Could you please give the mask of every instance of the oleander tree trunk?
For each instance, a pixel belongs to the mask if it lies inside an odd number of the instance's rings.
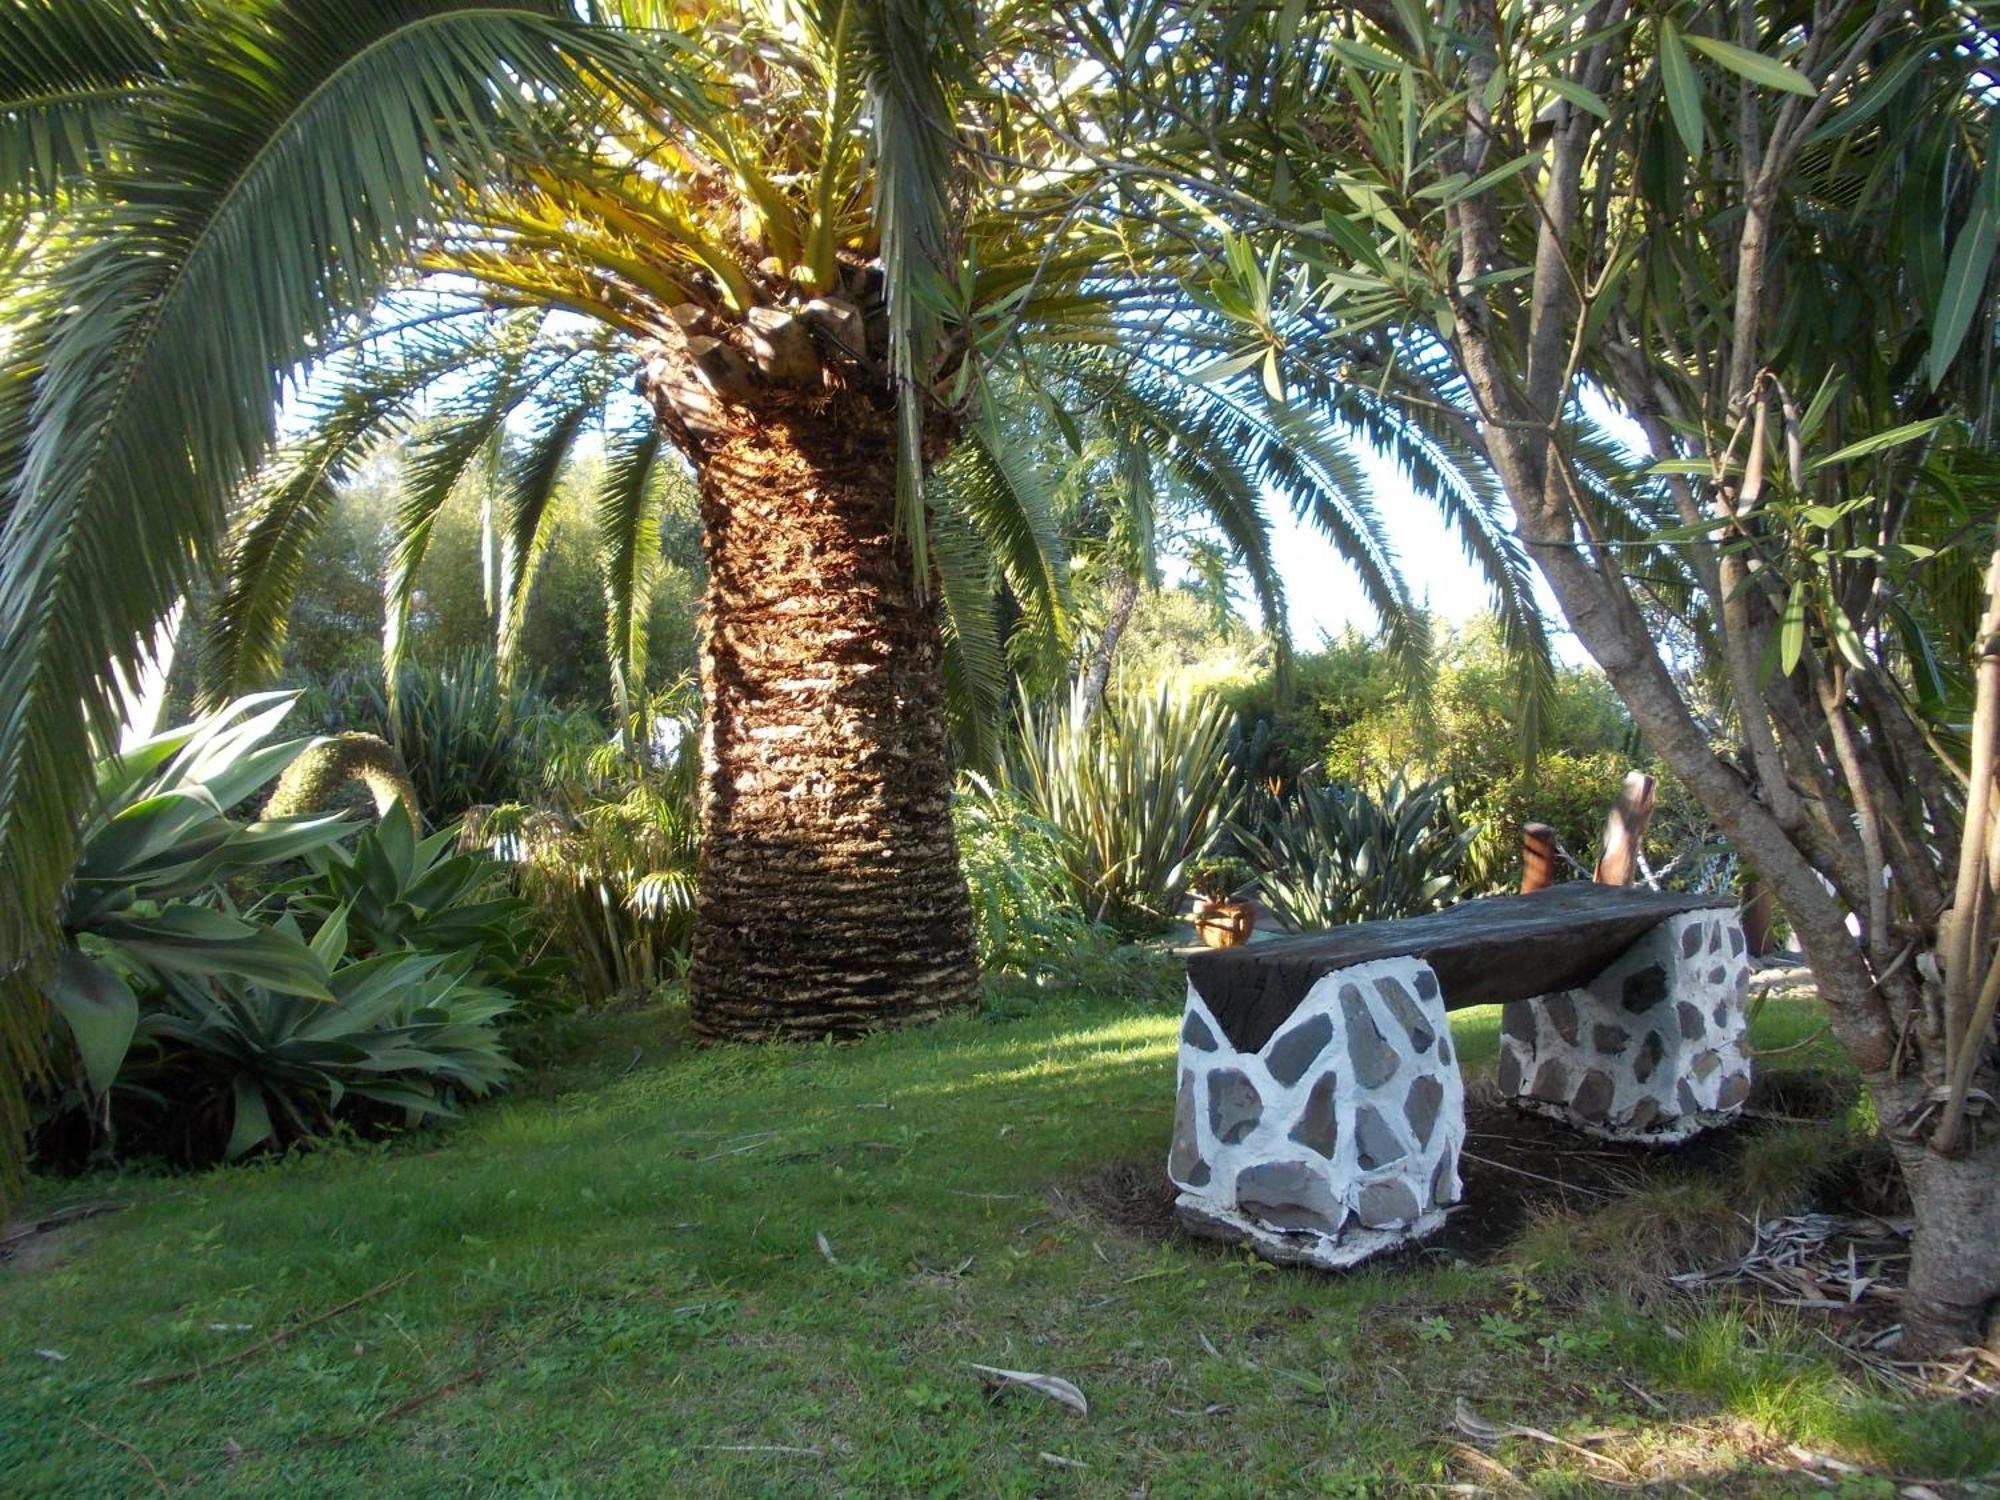
[[[700,793],[702,834],[689,989],[694,1029],[703,1039],[822,1038],[939,1016],[977,1005],[979,986],[969,900],[950,817],[951,774],[936,595],[924,595],[894,521],[898,448],[894,407],[868,387],[807,390],[739,378],[726,401],[705,399],[725,384],[655,366],[657,405],[695,460],[708,579],[702,622],[701,676],[705,702]]]
[[[1795,96],[1773,121],[1730,139],[1734,169],[1714,168],[1716,182],[1746,181],[1736,215],[1685,214],[1723,242],[1735,297],[1703,368],[1713,388],[1690,391],[1684,373],[1648,355],[1647,334],[1620,314],[1602,351],[1652,453],[1664,465],[1698,452],[1706,485],[1670,472],[1665,482],[1690,535],[1720,534],[1730,545],[1695,545],[1692,566],[1712,606],[1714,648],[1729,671],[1742,755],[1725,761],[1680,690],[1624,570],[1579,540],[1604,534],[1553,414],[1574,400],[1577,301],[1572,256],[1611,237],[1581,187],[1597,120],[1573,110],[1551,131],[1530,284],[1489,294],[1482,274],[1504,262],[1505,223],[1494,192],[1469,195],[1455,210],[1461,236],[1451,344],[1482,421],[1481,433],[1524,541],[1577,637],[1608,676],[1643,734],[1777,895],[1803,948],[1830,1025],[1866,1085],[1911,1195],[1916,1226],[1901,1349],[1921,1357],[1992,1339],[2000,1303],[2000,1056],[1993,1023],[2000,968],[1993,941],[2000,866],[1990,855],[2000,741],[2000,547],[1992,551],[1972,661],[1977,679],[1967,779],[1957,793],[1894,682],[1880,609],[1894,544],[1914,502],[1900,479],[1852,501],[1867,508],[1854,540],[1768,500],[1846,499],[1871,477],[1808,432],[1786,380],[1811,388],[1792,367],[1770,368],[1780,206],[1817,119]],[[1808,93],[1830,102],[1887,15],[1835,0],[1796,60]],[[1589,91],[1617,83],[1616,48],[1608,43],[1582,56],[1574,81]],[[1893,441],[1896,417],[1953,410],[1920,389],[1897,411],[1869,414]],[[1499,154],[1478,129],[1465,134],[1461,169],[1477,179]],[[1771,102],[1748,79],[1729,78],[1743,120],[1758,123]],[[1475,54],[1465,72],[1475,102],[1491,76],[1491,63]],[[1698,434],[1668,418],[1692,410],[1704,418]]]

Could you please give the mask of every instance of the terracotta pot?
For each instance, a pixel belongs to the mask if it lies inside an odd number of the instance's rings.
[[[1225,948],[1239,945],[1247,941],[1255,925],[1256,909],[1252,903],[1245,901],[1217,901],[1199,900],[1194,908],[1193,921],[1202,943],[1209,948]]]

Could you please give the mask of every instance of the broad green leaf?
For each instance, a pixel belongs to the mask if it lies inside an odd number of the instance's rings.
[[[50,994],[51,1005],[69,1028],[91,1090],[100,1097],[109,1091],[122,1066],[139,1018],[139,1002],[127,982],[106,965],[70,945],[58,958]]]
[[[324,921],[310,943],[311,951],[330,974],[345,955],[347,945],[349,903],[343,903]]]
[[[268,1107],[260,1087],[248,1077],[238,1075],[233,1085],[234,1119],[231,1135],[226,1148],[227,1157],[234,1160],[271,1138],[274,1133]]]
[[[1699,83],[1677,27],[1669,20],[1662,18],[1659,23],[1660,61],[1663,87],[1674,124],[1692,161],[1699,162],[1703,150],[1704,132]]]
[[[221,973],[256,981],[281,992],[330,1001],[324,968],[300,938],[279,928],[259,926],[225,914],[185,905],[174,905],[149,918],[117,917],[102,922],[99,934],[157,969],[203,977]]]
[[[1760,86],[1795,93],[1807,98],[1817,98],[1818,90],[1806,77],[1788,65],[1764,55],[1718,39],[1689,33],[1685,38],[1686,44],[1695,48],[1738,75]]]

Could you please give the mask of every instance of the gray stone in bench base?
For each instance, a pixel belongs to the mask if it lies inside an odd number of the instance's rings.
[[[1337,1269],[1432,1233],[1460,1192],[1457,1163],[1464,1136],[1463,1086],[1436,974],[1419,959],[1395,958],[1342,969],[1318,979],[1291,1014],[1254,1053],[1237,1050],[1192,983],[1183,1024],[1174,1135],[1168,1173],[1180,1191],[1176,1211],[1193,1233],[1246,1243],[1270,1260]]]
[[[1240,1212],[1221,1210],[1194,1194],[1182,1193],[1175,1203],[1176,1216],[1184,1228],[1195,1237],[1248,1246],[1264,1259],[1279,1265],[1302,1265],[1324,1270],[1346,1270],[1376,1255],[1412,1244],[1439,1230],[1446,1220],[1446,1209],[1423,1215],[1407,1226],[1389,1230],[1371,1230],[1356,1224],[1337,1238],[1277,1231]]]
[[[1712,908],[1670,917],[1586,985],[1509,1003],[1504,1009],[1498,1075],[1500,1090],[1524,1109],[1559,1120],[1600,1139],[1673,1144],[1738,1115],[1750,1091],[1751,1064],[1745,1048],[1744,1000],[1750,967],[1743,932],[1733,910]]]

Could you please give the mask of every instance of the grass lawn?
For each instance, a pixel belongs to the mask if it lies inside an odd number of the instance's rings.
[[[555,1075],[443,1134],[189,1177],[42,1183],[30,1212],[101,1198],[128,1205],[60,1231],[0,1272],[0,1491],[10,1495],[1136,1495],[1404,1494],[1455,1482],[1506,1493],[1605,1494],[1615,1483],[1697,1495],[1829,1493],[1773,1456],[1792,1442],[1908,1479],[2000,1469],[2000,1426],[1962,1406],[1908,1407],[1842,1373],[1823,1338],[1717,1307],[1646,1313],[1587,1291],[1562,1256],[1590,1237],[1542,1228],[1524,1256],[1474,1264],[1435,1251],[1341,1277],[1277,1271],[1243,1255],[1137,1230],[1093,1209],[1089,1184],[1118,1163],[1163,1161],[1173,1100],[1174,1009],[1149,1002],[1068,1000],[1014,1020],[972,1019],[841,1048],[690,1050],[674,1012],[600,1019]],[[1088,1418],[1032,1393],[987,1400],[968,1363],[1061,1374],[1088,1395]],[[1472,1454],[1451,1425],[1459,1397],[1485,1418],[1591,1440],[1603,1458],[1524,1436]],[[216,1360],[395,1278],[390,1289],[226,1368],[144,1388],[138,1380]],[[1806,1037],[1814,1023],[1801,1004],[1773,1002],[1758,1021],[1766,1044]],[[1467,1067],[1491,1067],[1494,1013],[1456,1019]],[[1883,1480],[1848,1479],[1837,1493],[1896,1494]]]

